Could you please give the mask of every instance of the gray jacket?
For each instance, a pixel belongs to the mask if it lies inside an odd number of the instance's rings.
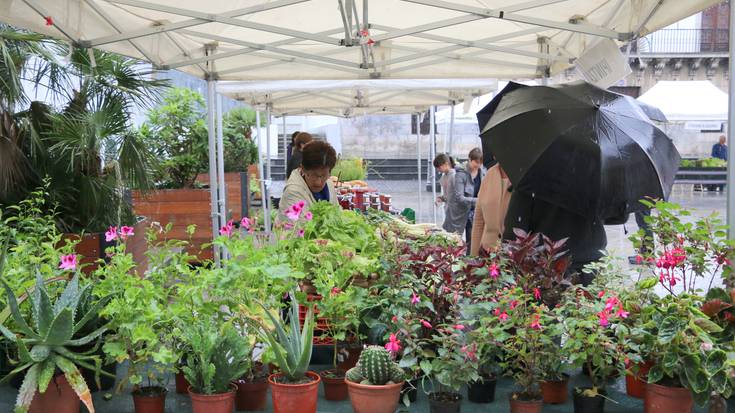
[[[446,203],[446,212],[444,224],[442,226],[445,231],[461,234],[464,232],[471,211],[474,209],[477,199],[474,195],[474,183],[467,163],[455,167],[454,180],[450,179],[447,186]],[[482,167],[479,172],[481,181],[486,171]]]

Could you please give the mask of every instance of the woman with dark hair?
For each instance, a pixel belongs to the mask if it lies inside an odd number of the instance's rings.
[[[286,164],[287,166],[292,157],[295,139],[296,136],[301,132],[297,131],[296,131],[291,134],[291,138],[289,143],[288,144],[286,150]]]
[[[321,141],[312,141],[304,145],[301,151],[301,165],[294,170],[287,182],[279,204],[280,218],[285,219],[284,212],[291,206],[301,201],[305,202],[307,207],[316,201],[325,201],[337,204],[337,194],[330,177],[337,160],[336,151],[329,143]]]
[[[313,137],[309,133],[303,132],[299,132],[294,138],[292,153],[291,159],[289,161],[287,165],[287,172],[286,179],[288,180],[290,177],[292,172],[296,169],[301,165],[302,157],[302,151],[304,146],[309,143],[313,141]]]

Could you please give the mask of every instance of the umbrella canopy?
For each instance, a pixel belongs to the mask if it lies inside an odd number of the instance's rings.
[[[605,219],[618,218],[645,208],[638,201],[646,197],[667,199],[672,188],[680,157],[671,140],[654,123],[633,98],[607,91],[583,82],[550,86],[528,86],[511,83],[492,100],[478,115],[484,152],[492,153],[503,167],[515,188],[580,215]]]

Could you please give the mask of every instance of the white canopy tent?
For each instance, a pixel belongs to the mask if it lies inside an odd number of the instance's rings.
[[[76,47],[94,47],[145,60],[162,69],[178,69],[208,80],[210,175],[212,199],[213,230],[215,235],[224,213],[223,177],[216,178],[223,171],[221,127],[214,82],[218,80],[412,79],[487,78],[517,79],[549,76],[571,67],[577,59],[603,39],[611,39],[622,45],[718,3],[714,0],[464,0],[219,0],[205,2],[195,0],[1,0],[0,21],[68,41]],[[735,191],[729,185],[730,215],[735,217]],[[735,168],[730,168],[730,178],[735,185]],[[730,92],[731,116],[735,98]],[[735,16],[735,8],[731,8],[731,21]]]
[[[660,81],[637,99],[642,102],[660,109],[669,121],[726,121],[728,116],[728,94],[722,91],[709,81]]]

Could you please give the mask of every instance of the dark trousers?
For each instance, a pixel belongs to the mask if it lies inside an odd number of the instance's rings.
[[[471,209],[468,217],[465,230],[466,250],[466,254],[470,256],[471,244],[471,238],[474,219],[474,213],[475,213],[474,209]]]

